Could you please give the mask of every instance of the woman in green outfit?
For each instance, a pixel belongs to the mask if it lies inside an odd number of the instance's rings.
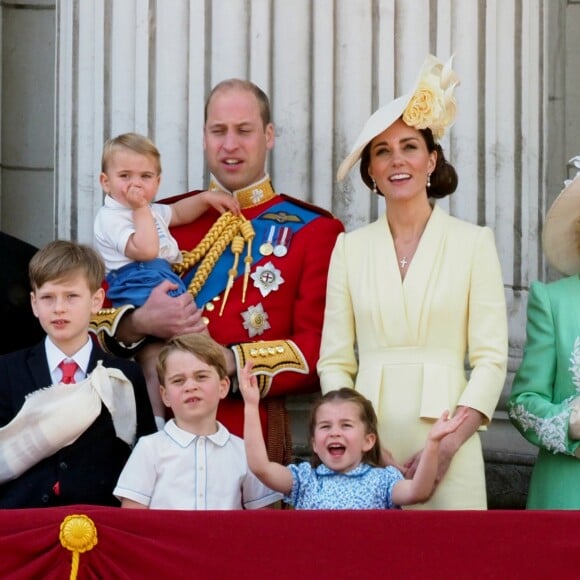
[[[510,419],[526,439],[540,448],[531,479],[527,503],[528,509],[580,509],[580,254],[580,176],[576,177],[560,194],[547,214],[543,232],[543,249],[548,260],[557,270],[569,276],[548,284],[534,282],[530,287],[527,315],[527,340],[521,365],[516,375],[508,405]]]

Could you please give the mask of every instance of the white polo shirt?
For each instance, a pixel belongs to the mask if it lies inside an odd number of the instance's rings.
[[[179,428],[172,418],[160,432],[140,438],[123,470],[113,493],[119,499],[127,498],[153,509],[216,510],[260,508],[280,500],[282,496],[263,485],[248,468],[243,439],[233,435],[218,421],[218,432],[208,436],[198,436]]]
[[[99,210],[95,218],[94,227],[94,247],[101,255],[104,261],[107,275],[111,270],[116,270],[132,262],[125,254],[125,248],[130,237],[135,231],[135,225],[133,219],[133,210],[122,205],[107,194],[103,205]],[[165,204],[154,203],[149,206],[154,218],[159,240],[159,252],[157,257],[172,263],[181,261],[181,255],[177,242],[169,232],[169,224],[171,220],[172,210],[170,206]]]

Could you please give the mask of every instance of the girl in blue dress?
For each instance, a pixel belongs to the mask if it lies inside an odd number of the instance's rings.
[[[244,438],[249,468],[267,487],[284,494],[284,501],[298,509],[389,509],[426,501],[433,492],[436,482],[439,443],[444,436],[455,431],[466,420],[466,414],[461,412],[449,419],[447,410],[431,428],[414,477],[407,481],[400,470],[392,466],[383,467],[380,444],[377,428],[377,417],[370,401],[353,389],[345,388],[328,392],[316,402],[311,411],[310,428],[310,439],[314,455],[311,463],[305,462],[295,465],[284,466],[268,459],[259,416],[259,391],[256,378],[251,372],[252,363],[248,362],[240,373],[240,390],[245,401]]]

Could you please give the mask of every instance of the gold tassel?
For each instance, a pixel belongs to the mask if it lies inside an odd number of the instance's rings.
[[[232,267],[228,272],[228,279],[219,315],[221,317],[223,313],[228,297],[236,276],[239,259],[244,247],[244,240],[242,236],[236,235],[232,241],[231,248],[234,255],[234,263]]]
[[[195,298],[202,288],[214,267],[230,242],[235,258],[234,267],[228,271],[229,276],[223,303],[220,312],[220,317],[223,312],[227,298],[233,284],[232,270],[234,279],[237,274],[237,268],[244,243],[248,244],[247,254],[245,258],[243,293],[242,301],[244,303],[252,261],[252,244],[255,234],[252,223],[243,216],[235,216],[229,212],[225,212],[213,225],[196,247],[189,252],[182,252],[183,261],[178,264],[173,264],[173,269],[177,274],[182,275],[201,261],[199,266],[188,287],[188,291]],[[234,240],[238,236],[241,241],[235,242],[234,250]]]
[[[252,254],[252,242],[255,236],[255,232],[251,223],[251,222],[244,218],[244,220],[241,224],[240,229],[245,241],[247,242],[247,253],[244,259],[245,268],[244,269],[244,274],[242,298],[242,303],[245,303],[247,289],[251,267],[253,261]]]

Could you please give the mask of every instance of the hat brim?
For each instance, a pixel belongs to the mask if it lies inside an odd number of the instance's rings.
[[[360,158],[363,150],[375,137],[383,132],[402,116],[413,95],[412,92],[392,101],[372,114],[364,126],[351,151],[340,165],[337,174],[338,181],[342,181]]]
[[[558,271],[566,275],[580,274],[580,252],[578,246],[576,229],[580,216],[580,178],[576,178],[559,194],[546,215],[543,228],[542,237],[543,251],[549,263]]]
[[[442,68],[440,73],[445,79],[447,84],[452,83],[446,90],[451,90],[460,82],[451,68],[453,56],[446,63],[442,63],[435,55],[428,54],[410,91],[395,99],[372,114],[368,120],[350,152],[340,165],[337,174],[338,181],[342,181],[360,158],[362,152],[369,142],[388,128],[402,116],[413,97],[424,75],[436,68]]]

